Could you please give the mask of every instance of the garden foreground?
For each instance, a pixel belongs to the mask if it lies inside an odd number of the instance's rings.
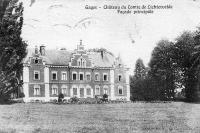
[[[82,105],[74,104],[63,105],[51,104],[29,103],[20,103],[9,105],[0,105],[0,132],[9,132],[16,133],[21,132],[27,133],[31,132],[35,133],[39,132],[44,133],[58,133],[62,132],[65,133],[69,132],[82,133],[111,133],[146,132],[150,132],[154,133],[159,132],[175,132],[173,133],[182,132],[188,133],[191,132],[200,132],[200,104],[193,104],[180,102],[162,103],[149,103],[137,102],[135,103],[105,104],[80,104]]]

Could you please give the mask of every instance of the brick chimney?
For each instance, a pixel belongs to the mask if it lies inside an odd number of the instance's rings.
[[[45,47],[46,46],[42,45],[40,47],[40,54],[43,56],[45,56]]]
[[[36,44],[35,49],[35,54],[38,55],[39,53],[38,52],[38,48]]]

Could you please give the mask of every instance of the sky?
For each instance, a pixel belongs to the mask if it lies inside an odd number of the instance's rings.
[[[24,4],[24,22],[22,30],[22,38],[28,43],[28,47],[33,48],[42,44],[46,45],[46,49],[54,49],[65,48],[69,50],[74,50],[81,39],[86,49],[91,48],[105,48],[110,51],[116,56],[120,55],[125,65],[130,68],[131,72],[134,69],[136,60],[140,58],[143,60],[146,67],[150,61],[151,53],[157,42],[162,39],[168,39],[173,41],[176,38],[183,32],[188,30],[191,31],[195,30],[200,23],[200,0],[120,0],[44,0],[21,0]],[[150,14],[118,14],[116,10],[112,9],[103,9],[104,5],[120,6],[125,5],[172,5],[172,9],[160,9],[154,10],[154,13]],[[85,9],[85,5],[96,6],[99,8],[93,10]]]

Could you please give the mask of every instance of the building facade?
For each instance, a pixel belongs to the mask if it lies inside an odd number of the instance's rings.
[[[65,99],[69,99],[75,96],[79,98],[85,98],[90,97],[94,99],[95,95],[100,96],[104,94],[108,94],[108,98],[111,100],[121,99],[130,100],[130,89],[128,68],[126,68],[122,62],[120,57],[115,58],[111,53],[104,51],[89,51],[84,49],[84,44],[83,46],[81,41],[75,50],[71,52],[64,49],[58,50],[46,50],[45,46],[40,46],[40,48],[30,49],[29,48],[27,56],[23,62],[23,91],[25,95],[24,100],[25,102],[29,102],[37,100],[47,102],[58,98],[58,95],[61,93],[65,95]]]

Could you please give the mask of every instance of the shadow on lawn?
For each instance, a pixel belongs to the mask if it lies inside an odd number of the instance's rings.
[[[18,103],[24,103],[23,99],[13,99],[15,100],[11,99],[1,99],[0,97],[0,105],[10,105]]]

